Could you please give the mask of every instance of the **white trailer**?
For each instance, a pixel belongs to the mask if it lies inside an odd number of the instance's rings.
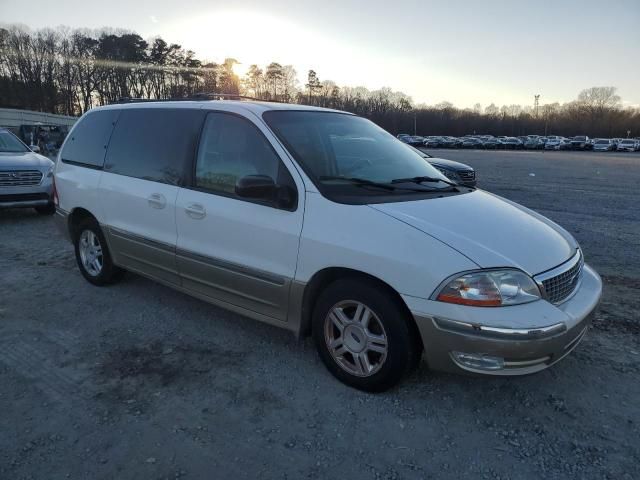
[[[54,125],[71,127],[76,121],[78,117],[54,114],[27,110],[0,108],[0,127],[7,127],[15,129],[23,125]]]

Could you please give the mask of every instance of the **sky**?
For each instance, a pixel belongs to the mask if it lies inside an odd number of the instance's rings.
[[[445,100],[461,107],[514,104],[531,105],[535,94],[540,94],[540,104],[574,100],[580,90],[594,86],[616,86],[625,106],[640,106],[640,0],[551,0],[547,1],[501,0],[397,0],[393,1],[309,0],[188,0],[120,1],[66,0],[59,2],[29,0],[27,9],[19,0],[0,0],[0,23],[18,23],[34,29],[64,25],[74,28],[121,28],[135,31],[146,39],[158,36],[196,52],[199,59],[221,62],[227,57],[238,58],[237,72],[241,74],[253,63],[263,66],[273,61],[294,66],[303,85],[308,69],[315,69],[320,80],[332,80],[342,86],[363,86],[371,90],[386,86],[410,95],[416,103],[436,104]]]

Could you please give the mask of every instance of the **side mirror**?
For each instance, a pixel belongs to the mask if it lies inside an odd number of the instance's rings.
[[[241,197],[269,200],[275,198],[276,189],[276,185],[274,181],[271,177],[264,175],[248,175],[239,179],[236,184],[235,189],[236,194]]]
[[[279,207],[289,209],[293,207],[296,203],[296,193],[294,189],[288,186],[278,186],[271,177],[264,175],[247,175],[238,180],[235,187],[235,192],[238,196],[246,198],[258,199],[272,202]]]
[[[40,153],[40,149],[39,146],[35,145],[30,145],[29,148],[32,152],[36,153]]]

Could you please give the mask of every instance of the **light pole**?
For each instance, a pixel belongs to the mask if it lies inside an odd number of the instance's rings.
[[[417,134],[417,113],[415,109],[414,111],[414,136],[418,135]]]

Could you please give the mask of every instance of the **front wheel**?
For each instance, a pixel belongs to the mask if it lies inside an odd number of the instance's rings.
[[[105,238],[97,222],[93,220],[86,220],[78,226],[74,240],[75,254],[78,266],[82,274],[86,280],[95,285],[100,286],[111,284],[118,281],[122,278],[124,271],[113,263]]]
[[[378,392],[386,390],[398,383],[409,369],[416,364],[420,353],[420,344],[415,331],[405,313],[396,300],[384,289],[366,279],[346,279],[336,281],[325,289],[318,298],[313,314],[313,336],[321,359],[332,374],[344,383],[361,390],[372,392]]]

